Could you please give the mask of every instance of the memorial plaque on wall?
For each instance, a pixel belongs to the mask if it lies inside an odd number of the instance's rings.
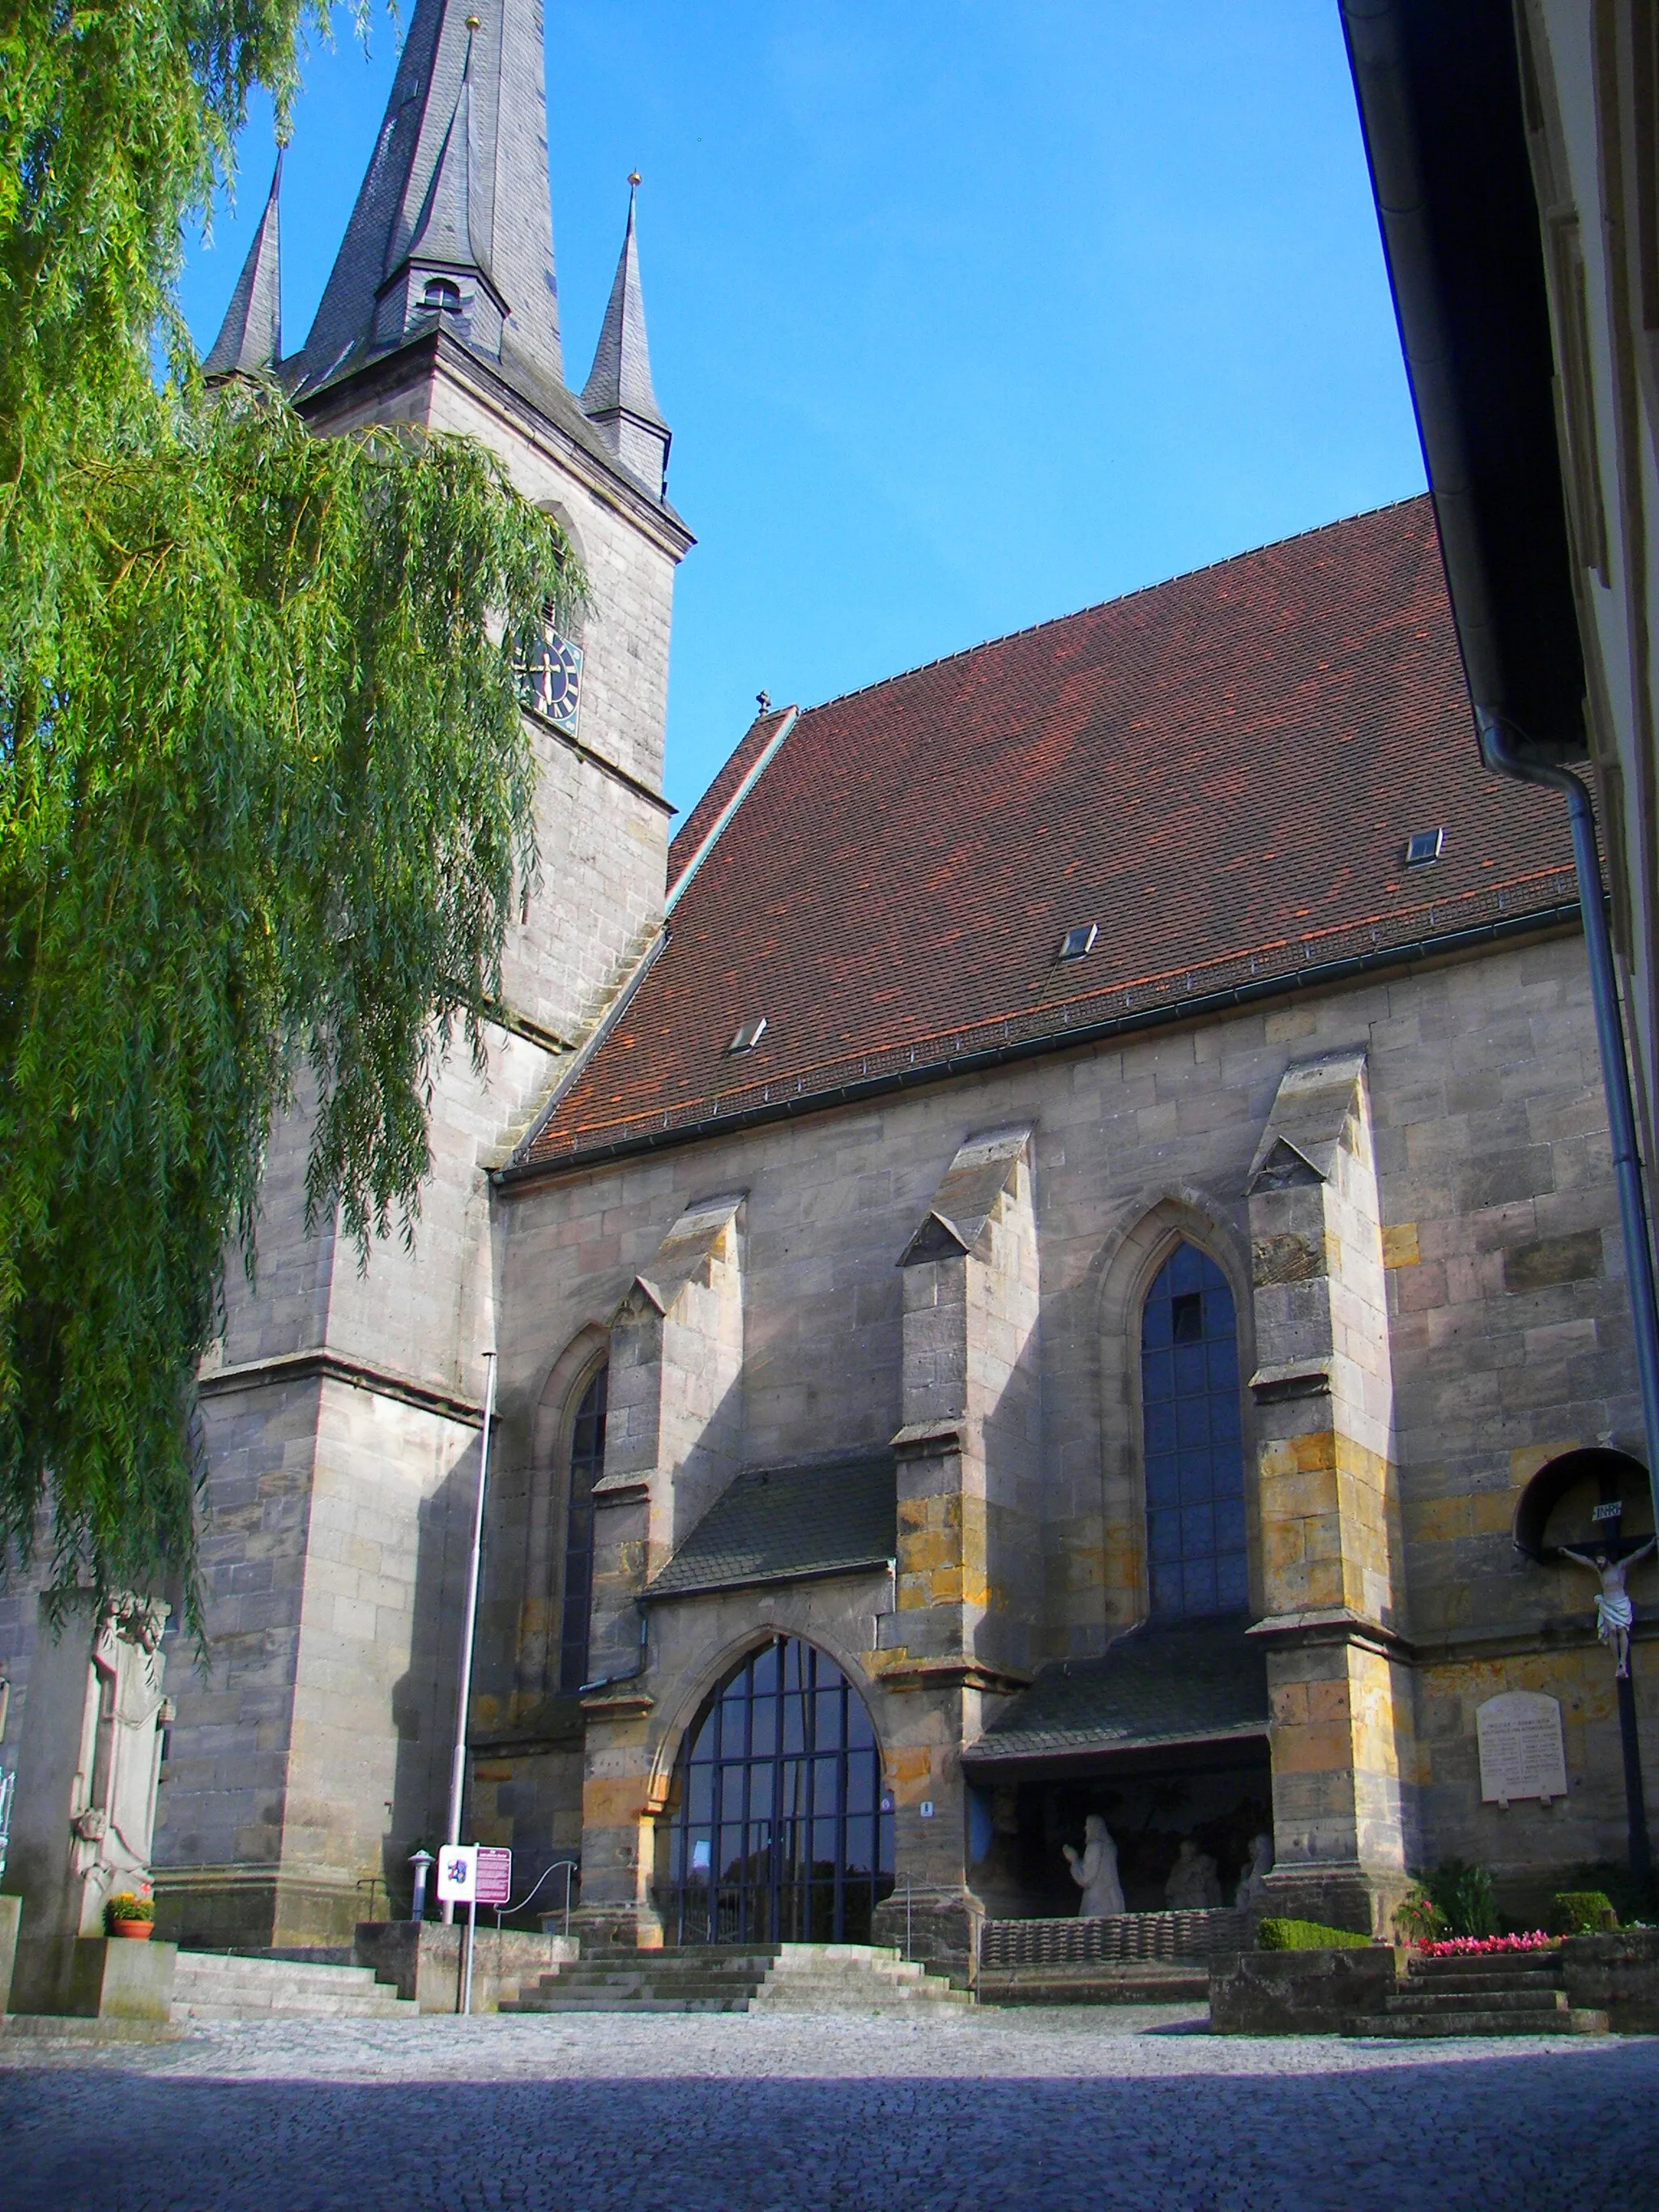
[[[1553,1698],[1540,1693],[1512,1692],[1494,1697],[1479,1706],[1476,1716],[1482,1801],[1504,1807],[1516,1801],[1534,1799],[1547,1803],[1566,1794],[1567,1787],[1559,1703]]]

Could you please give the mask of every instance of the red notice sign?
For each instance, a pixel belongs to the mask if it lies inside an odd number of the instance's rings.
[[[480,1905],[506,1905],[511,1899],[512,1851],[507,1848],[478,1846],[477,1856],[477,1878],[476,1901]]]

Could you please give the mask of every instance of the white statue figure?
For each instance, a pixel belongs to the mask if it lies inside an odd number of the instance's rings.
[[[1063,1847],[1072,1875],[1082,1892],[1079,1910],[1080,1917],[1091,1917],[1121,1914],[1126,1910],[1118,1869],[1116,1847],[1103,1816],[1091,1814],[1085,1818],[1085,1846],[1081,1855],[1069,1844]]]
[[[1656,1539],[1650,1538],[1639,1550],[1622,1559],[1615,1559],[1603,1548],[1589,1555],[1563,1546],[1564,1556],[1598,1574],[1601,1586],[1596,1600],[1597,1632],[1599,1638],[1608,1645],[1615,1658],[1615,1678],[1626,1678],[1629,1674],[1629,1634],[1634,1620],[1634,1607],[1626,1589],[1628,1571],[1655,1550]]]
[[[96,1623],[90,1655],[79,1781],[86,1802],[72,1817],[74,1870],[83,1884],[81,1934],[101,1933],[103,1905],[110,1894],[148,1883],[163,1733],[173,1711],[161,1689],[164,1660],[159,1646],[169,1609],[162,1603],[125,1595],[111,1601]]]
[[[1222,1902],[1218,1870],[1214,1858],[1200,1851],[1191,1836],[1182,1838],[1176,1862],[1165,1886],[1166,1899],[1170,1910],[1201,1910],[1218,1908]]]
[[[1267,1901],[1266,1877],[1275,1862],[1272,1838],[1264,1832],[1256,1835],[1251,1841],[1249,1862],[1238,1884],[1235,1901],[1236,1910],[1260,1910]]]

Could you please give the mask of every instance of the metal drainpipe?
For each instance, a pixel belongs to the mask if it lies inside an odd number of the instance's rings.
[[[641,1604],[639,1607],[639,1638],[638,1653],[633,1666],[580,1686],[577,1695],[585,1696],[609,1687],[638,1679],[646,1670],[647,1652],[648,1618],[645,1607]]]
[[[1626,1044],[1613,957],[1594,816],[1586,787],[1571,770],[1524,762],[1510,749],[1510,726],[1492,709],[1476,707],[1476,717],[1483,757],[1489,768],[1516,779],[1559,791],[1568,802],[1595,1012],[1613,1144],[1613,1156],[1625,1247],[1656,1525],[1659,1527],[1659,1307]]]

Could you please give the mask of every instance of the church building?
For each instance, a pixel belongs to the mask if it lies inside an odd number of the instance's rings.
[[[1559,1547],[1652,1528],[1607,1128],[1570,841],[1557,803],[1481,769],[1429,500],[1412,498],[963,652],[815,708],[762,707],[707,794],[677,827],[661,792],[672,582],[692,537],[668,500],[670,435],[651,378],[633,204],[595,360],[581,387],[565,380],[550,215],[538,0],[417,1],[378,145],[309,337],[283,355],[275,190],[209,371],[278,374],[317,434],[398,422],[478,437],[567,531],[591,583],[579,635],[550,636],[524,698],[538,764],[542,886],[512,935],[486,1069],[453,1059],[434,1103],[434,1168],[410,1249],[304,1231],[304,1122],[274,1135],[253,1291],[233,1266],[226,1335],[205,1371],[207,1670],[175,1638],[155,1872],[163,1927],[196,1944],[325,1945],[408,1903],[410,1855],[441,1841],[488,1362],[498,1358],[465,1834],[513,1847],[515,1895],[571,1862],[577,1928],[590,1944],[901,1940],[970,1978],[983,1926],[1074,1915],[1086,1820],[1104,1817],[1131,1914],[1187,1900],[1230,1905],[1253,1857],[1271,1909],[1382,1933],[1412,1878],[1451,1855],[1491,1868],[1506,1907],[1534,1910],[1570,1869],[1625,1858],[1632,1817],[1612,1658],[1595,1637],[1593,1579]],[[1653,1565],[1635,1568],[1634,1706],[1649,1773],[1659,1775]],[[1522,1694],[1546,1742],[1503,1784],[1492,1702]]]

